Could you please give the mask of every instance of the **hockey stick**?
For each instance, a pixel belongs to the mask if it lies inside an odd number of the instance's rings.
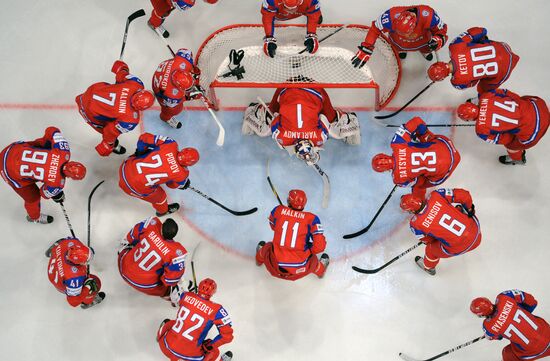
[[[327,209],[330,196],[330,180],[327,174],[322,170],[318,164],[313,164],[312,166],[314,167],[318,174],[322,177],[323,185],[323,192],[322,207]]]
[[[342,30],[348,26],[349,25],[345,25],[340,27],[333,32],[320,39],[319,39],[318,43],[320,43],[327,39],[331,37]],[[307,48],[305,48],[298,53],[298,54],[302,54],[307,51]]]
[[[399,356],[403,359],[407,361],[432,361],[456,351],[462,348],[472,345],[472,344],[481,340],[485,338],[485,335],[483,335],[465,343],[457,346],[451,349],[432,357],[427,359],[422,360],[418,359],[415,359],[402,353],[399,353]]]
[[[474,127],[477,125],[475,124],[426,124],[427,127]],[[383,124],[386,127],[393,127],[398,128],[402,126],[400,125],[395,125],[387,124]],[[381,122],[377,124],[381,124],[382,126]]]
[[[257,207],[244,211],[235,211],[228,208],[215,200],[207,195],[203,193],[199,190],[191,186],[188,187],[188,188],[213,203],[230,213],[237,216],[242,216],[251,214],[257,211],[258,209]]]
[[[205,94],[202,93],[201,100],[211,115],[219,129],[218,137],[216,141],[216,145],[221,147],[224,143],[225,137],[225,130],[223,126],[215,113],[212,109],[213,107],[208,101]],[[158,36],[165,44],[172,55],[175,56],[176,54],[166,39],[161,35],[159,28],[154,29]]]
[[[192,252],[191,259],[190,263],[191,263],[192,276],[194,284],[194,287],[191,289],[188,288],[189,291],[197,293],[198,289],[198,287],[195,269],[194,265],[194,261],[196,252],[200,245],[200,241],[195,247]]]
[[[65,218],[69,229],[71,234],[73,238],[76,238],[75,233],[69,219],[68,215],[64,206],[63,202],[59,202],[60,205]]]
[[[284,205],[283,204],[272,182],[270,177],[270,173],[269,168],[270,160],[268,157],[266,169],[267,169],[267,180],[269,184],[272,191],[276,197],[280,205]]]
[[[373,269],[363,269],[352,265],[352,269],[357,272],[362,273],[368,274],[372,274],[376,273],[385,268],[402,257],[418,247],[422,244],[422,242],[418,242],[418,243],[411,247],[380,267]]]
[[[88,205],[87,212],[88,210],[87,227],[87,245],[89,249],[91,246],[91,204],[92,198],[95,192],[102,183],[103,185],[104,181],[105,180],[102,180],[93,188],[88,197]],[[88,263],[87,267],[88,275],[89,273],[89,269],[90,267]]]
[[[140,9],[130,15],[127,19],[123,38],[122,46],[119,58],[119,61],[123,59],[124,52],[127,39],[128,32],[130,23],[137,18],[141,17],[146,15],[144,9]]]
[[[427,90],[436,82],[434,81],[430,83],[410,100],[398,110],[390,114],[381,116],[376,116],[373,118],[378,119],[386,119],[394,116],[398,114],[402,111]]]
[[[345,239],[349,239],[357,237],[369,231],[369,230],[374,223],[375,221],[390,199],[395,191],[398,185],[394,185],[394,186],[384,201],[373,218],[367,226],[359,231],[351,234],[347,234],[342,237]]]

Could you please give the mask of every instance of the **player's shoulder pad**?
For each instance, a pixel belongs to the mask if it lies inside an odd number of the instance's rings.
[[[524,297],[523,292],[517,289],[511,289],[513,290],[508,290],[501,292],[501,295],[504,295],[509,297],[514,298],[517,296],[520,296],[523,301]]]
[[[231,325],[231,321],[230,317],[228,313],[223,306],[220,305],[220,306],[215,318],[217,320],[221,320],[222,326],[229,325]]]
[[[142,86],[144,86],[144,84],[137,76],[130,74],[129,74],[124,78],[128,81],[134,81],[138,83]]]
[[[61,133],[60,131],[56,131],[53,135],[53,147],[54,149],[58,149],[64,151],[70,151],[70,147],[68,142]]]
[[[433,10],[432,10],[430,26],[431,28],[436,27],[441,30],[442,29],[444,28],[446,24],[442,21],[438,14]],[[425,9],[423,12],[424,15],[424,11],[426,11]]]
[[[375,21],[375,25],[379,30],[383,30],[385,29],[389,31],[392,30],[391,19],[391,9],[389,9],[379,16]]]
[[[180,250],[179,248],[175,250],[176,255],[177,256],[172,259],[171,264],[176,265],[180,265],[178,264],[184,265],[187,257],[187,253],[185,253],[181,248]]]
[[[176,54],[177,57],[180,57],[186,60],[193,65],[193,54],[191,50],[182,48],[183,49],[179,49]],[[186,68],[186,66],[184,63],[183,66],[182,70]],[[181,69],[181,64],[180,67]]]
[[[84,275],[66,279],[64,283],[66,287],[66,294],[69,296],[78,296],[81,292],[84,282],[86,278],[85,275]],[[70,266],[73,268],[78,268],[75,266]]]
[[[138,123],[136,122],[132,122],[118,121],[114,128],[118,129],[121,133],[126,133],[131,131],[136,127]]]
[[[270,12],[276,12],[276,11],[278,8],[275,1],[277,0],[263,0],[263,2],[262,7],[266,10]]]

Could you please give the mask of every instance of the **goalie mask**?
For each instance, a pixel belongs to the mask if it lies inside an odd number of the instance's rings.
[[[298,158],[305,161],[309,165],[315,164],[319,161],[320,157],[319,153],[315,148],[313,144],[310,140],[305,139],[303,140],[299,140],[295,145],[294,149],[296,154]]]

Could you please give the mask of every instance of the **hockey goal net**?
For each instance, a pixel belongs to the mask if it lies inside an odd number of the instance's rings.
[[[275,58],[267,57],[263,51],[264,30],[261,24],[238,24],[222,28],[210,35],[202,44],[197,55],[197,64],[202,72],[200,83],[215,108],[220,107],[215,88],[266,88],[289,87],[328,88],[370,88],[375,90],[374,108],[379,110],[389,103],[397,90],[400,80],[400,64],[396,52],[382,35],[375,45],[375,50],[369,62],[361,69],[354,68],[350,61],[357,51],[357,47],[364,39],[369,27],[361,25],[345,25],[340,24],[320,25],[317,32],[319,40],[334,33],[321,42],[319,50],[313,55],[306,52],[299,54],[304,48],[303,42],[306,33],[304,25],[278,25],[275,32],[278,46]],[[236,76],[228,76],[230,61],[229,54],[232,49],[245,51],[241,64],[245,71],[239,80]]]

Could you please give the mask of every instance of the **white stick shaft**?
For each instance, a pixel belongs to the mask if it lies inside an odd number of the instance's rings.
[[[258,102],[262,105],[271,116],[273,119],[274,115],[266,104],[260,96],[257,97]]]
[[[218,137],[216,142],[217,146],[221,146],[220,147],[224,145],[225,134],[225,130],[222,125],[220,121],[215,113],[210,107],[206,100],[205,99],[201,97],[201,99],[203,103],[206,107],[214,120],[216,123],[219,129]]]

